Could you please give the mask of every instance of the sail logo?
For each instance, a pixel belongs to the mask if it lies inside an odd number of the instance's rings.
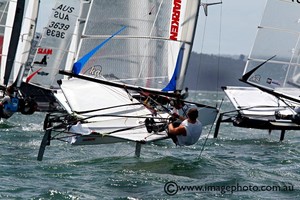
[[[37,72],[38,75],[45,76],[49,75],[49,73],[43,71],[41,72]]]
[[[170,39],[172,40],[176,40],[178,39],[179,25],[181,9],[181,0],[175,0],[173,1],[172,18],[170,32]]]
[[[261,79],[261,76],[259,75],[256,75],[252,76],[249,80],[256,83],[259,83]]]
[[[37,54],[43,54],[52,55],[53,51],[52,49],[42,48],[38,48]]]
[[[88,71],[88,74],[93,76],[97,78],[97,77],[101,77],[102,71],[102,66],[98,65],[96,65],[86,70],[87,73]]]
[[[34,64],[45,65],[46,67],[47,63],[47,58],[48,60],[47,55],[44,55],[41,61],[35,61]]]
[[[266,83],[267,83],[271,85],[275,85],[280,86],[281,85],[279,81],[275,80],[274,80],[271,78],[267,78]]]

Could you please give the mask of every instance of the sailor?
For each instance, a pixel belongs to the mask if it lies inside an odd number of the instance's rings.
[[[7,119],[11,117],[14,113],[18,111],[18,108],[19,102],[18,98],[17,98],[13,96],[14,92],[14,88],[12,86],[8,86],[6,90],[6,96],[2,99],[0,101],[0,117],[3,118]]]
[[[180,95],[181,91],[177,91],[173,92],[177,95],[177,97],[172,99],[171,101],[170,99],[170,105],[175,108],[177,109],[181,109],[183,108],[185,104],[183,100],[187,99],[189,95],[189,92],[187,87],[185,87],[185,92],[181,94]]]
[[[183,146],[187,146],[195,144],[199,139],[202,132],[202,126],[201,122],[197,119],[198,115],[198,112],[197,108],[191,108],[188,110],[187,117],[189,118],[185,118],[176,114],[175,115],[174,117],[178,119],[174,121],[168,125],[168,135],[173,141],[176,145]]]
[[[182,95],[181,93],[181,99],[187,99],[189,95],[188,87],[185,87],[185,91]]]

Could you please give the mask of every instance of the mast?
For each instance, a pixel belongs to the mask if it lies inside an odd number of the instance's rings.
[[[11,40],[10,40],[5,69],[4,80],[3,84],[7,86],[9,81],[10,74],[11,74],[16,54],[19,41],[19,37],[21,32],[21,28],[23,20],[23,17],[25,5],[25,1],[23,0],[18,0],[16,10],[13,27],[12,29]]]
[[[84,25],[86,21],[88,12],[91,2],[90,0],[82,0],[80,3],[81,6],[80,7],[79,16],[76,23],[74,30],[74,35],[73,33],[72,39],[69,50],[68,56],[67,58],[65,70],[71,70],[75,61],[78,52],[78,48],[84,27]]]
[[[18,44],[18,40],[21,30],[21,29],[23,18],[25,3],[25,1],[23,0],[18,0],[17,2],[14,20],[12,31],[12,33],[10,41],[9,46],[7,57],[6,67],[5,69],[4,80],[3,84],[6,86],[8,85],[9,79],[12,69],[14,62]]]

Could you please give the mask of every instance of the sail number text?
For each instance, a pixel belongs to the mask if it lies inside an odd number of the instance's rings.
[[[295,2],[300,3],[300,0],[292,0],[292,2]]]
[[[65,38],[65,32],[63,31],[67,31],[69,28],[71,26],[63,23],[57,22],[52,21],[48,27],[48,28],[46,32],[47,36],[49,36],[61,38]]]
[[[56,9],[53,15],[54,19],[54,20],[50,22],[47,28],[46,33],[47,36],[65,39],[66,33],[70,27],[70,25],[66,23],[70,23],[70,18],[69,14],[73,13],[73,12],[75,8],[74,7],[63,4],[60,4]]]

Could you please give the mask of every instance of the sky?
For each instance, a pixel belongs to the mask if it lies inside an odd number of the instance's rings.
[[[198,24],[194,42],[194,46],[193,51],[201,53],[228,55],[241,55],[239,54],[249,55],[256,36],[257,27],[260,23],[266,2],[266,0],[223,0],[222,5],[216,5],[208,7],[208,17],[204,16],[203,7],[200,11],[200,16],[198,19]],[[202,0],[202,3],[209,2],[217,2],[220,0]]]
[[[256,32],[262,16],[266,0],[222,0],[224,2],[220,5],[216,5],[208,7],[208,17],[205,16],[202,7],[201,8],[194,42],[193,51],[200,53],[228,55],[241,55],[239,54],[249,55],[255,38]],[[52,12],[42,8],[49,7],[53,7],[55,0],[41,0],[40,10],[42,21],[47,20],[47,16]],[[207,3],[219,2],[220,0],[202,0],[202,3]],[[40,25],[38,24],[37,30],[39,31]]]

